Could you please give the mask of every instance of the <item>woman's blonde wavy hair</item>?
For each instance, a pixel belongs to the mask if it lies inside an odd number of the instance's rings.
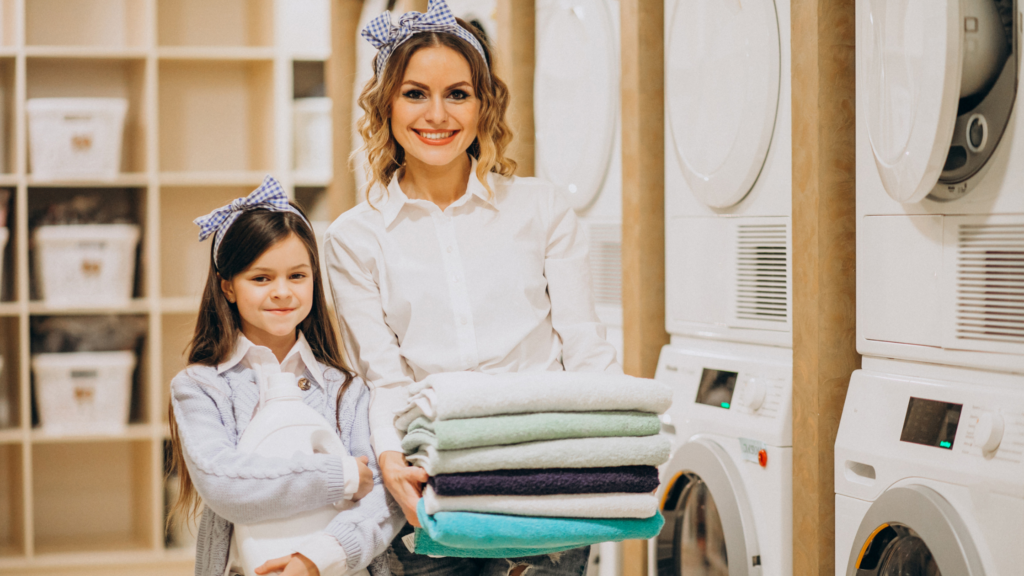
[[[513,176],[517,164],[504,154],[513,138],[513,132],[505,120],[510,98],[508,87],[493,71],[493,58],[487,40],[477,28],[461,19],[457,19],[458,24],[475,36],[485,51],[486,59],[468,42],[452,34],[435,32],[419,32],[394,50],[379,78],[375,77],[366,84],[357,102],[365,113],[358,123],[357,127],[364,145],[352,155],[353,160],[360,151],[366,151],[367,195],[378,184],[385,189],[398,169],[405,165],[405,152],[392,135],[390,122],[392,102],[400,89],[406,68],[413,54],[421,48],[443,46],[453,49],[464,57],[470,66],[474,90],[481,103],[477,137],[466,152],[478,160],[476,176],[492,195],[486,176],[490,171],[505,176]]]

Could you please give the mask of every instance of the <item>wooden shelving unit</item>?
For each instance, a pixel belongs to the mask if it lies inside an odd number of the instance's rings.
[[[169,438],[166,411],[170,378],[184,366],[182,353],[191,333],[208,264],[210,243],[198,244],[192,219],[251,191],[270,172],[291,191],[298,182],[297,196],[316,218],[326,219],[323,199],[328,182],[297,178],[291,173],[293,70],[300,70],[305,86],[330,54],[329,41],[319,50],[293,49],[281,16],[298,2],[327,4],[327,0],[0,0],[0,154],[6,171],[0,171],[0,189],[13,192],[8,219],[10,230],[0,285],[0,388],[13,404],[10,426],[0,429],[0,574],[191,574],[194,550],[165,546],[165,441]],[[34,426],[31,364],[33,317],[101,314],[145,317],[147,328],[133,388],[132,421],[124,434],[115,436],[52,437]],[[30,239],[35,216],[49,201],[81,193],[102,194],[130,203],[143,231],[134,299],[126,307],[113,309],[55,309],[36,299]],[[113,181],[39,181],[30,171],[25,101],[35,97],[111,97],[129,99],[120,176]]]

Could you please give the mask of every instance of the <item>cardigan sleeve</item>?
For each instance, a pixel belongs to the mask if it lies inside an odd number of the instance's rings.
[[[245,524],[290,517],[299,512],[321,508],[343,499],[345,494],[344,457],[324,454],[296,454],[289,458],[276,458],[240,452],[236,448],[230,409],[222,409],[221,405],[229,401],[223,392],[210,383],[200,381],[206,370],[186,370],[176,376],[171,383],[171,401],[185,462],[193,484],[207,507],[230,522]]]
[[[552,326],[562,341],[563,349],[562,361],[566,371],[622,373],[621,367],[617,362],[615,348],[605,339],[606,329],[597,316],[593,296],[588,241],[572,209],[559,191],[552,189],[547,195],[549,219],[544,267],[551,307]]]

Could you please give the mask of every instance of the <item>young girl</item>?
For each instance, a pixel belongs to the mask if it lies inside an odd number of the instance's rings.
[[[404,522],[399,509],[385,492],[370,444],[368,417],[369,389],[343,363],[325,301],[314,234],[302,211],[290,204],[281,187],[269,176],[255,192],[195,221],[201,227],[200,240],[214,234],[210,268],[194,336],[188,349],[189,365],[171,383],[170,421],[173,452],[172,472],[179,474],[180,495],[172,510],[192,518],[205,503],[198,534],[196,576],[222,576],[241,571],[232,537],[233,523],[252,523],[288,517],[348,499],[359,502],[338,514],[325,530],[300,545],[293,555],[269,561],[256,570],[259,575],[279,571],[287,576],[348,574],[368,567],[373,575],[390,574],[383,553]],[[350,455],[300,454],[284,459],[241,453],[235,447],[259,407],[259,381],[278,371],[295,373],[306,403],[334,423]]]
[[[453,17],[442,0],[430,0],[427,13],[405,13],[396,24],[387,13],[370,22],[362,35],[378,48],[374,76],[358,100],[365,113],[360,125],[370,171],[368,201],[343,214],[326,232],[327,265],[346,345],[360,373],[375,390],[370,417],[374,445],[386,487],[401,506],[410,523],[417,525],[416,506],[427,474],[423,468],[407,465],[393,413],[404,405],[406,387],[436,373],[470,370],[491,373],[559,370],[622,373],[596,314],[589,270],[587,240],[561,189],[539,179],[514,177],[515,163],[504,154],[513,136],[505,118],[511,95],[495,71],[487,40],[472,26]],[[400,537],[393,543],[393,567],[401,566],[405,574],[506,574],[515,565],[514,574],[577,576],[586,570],[587,548],[571,550],[559,556],[488,560],[426,557],[411,552]]]

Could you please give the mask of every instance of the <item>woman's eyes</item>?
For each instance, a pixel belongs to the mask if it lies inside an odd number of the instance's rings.
[[[465,100],[471,96],[465,91],[457,89],[450,93],[449,97],[458,100]]]
[[[465,90],[457,89],[448,94],[448,98],[459,101],[468,99],[472,95]],[[426,99],[426,95],[422,90],[416,89],[412,89],[403,93],[404,97],[415,100],[421,100]]]
[[[424,93],[421,90],[415,89],[413,90],[409,90],[403,93],[403,97],[404,96],[411,99],[424,99],[425,97]]]

